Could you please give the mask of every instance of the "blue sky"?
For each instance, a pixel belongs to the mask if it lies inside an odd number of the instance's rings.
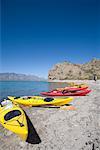
[[[100,4],[99,0],[40,0],[1,0],[1,47],[1,51],[0,55],[1,61],[1,72],[12,72],[30,74],[34,74],[40,76],[47,77],[49,68],[50,70],[54,64],[65,61],[70,61],[74,63],[84,63],[90,60],[95,57],[96,58],[100,58]]]

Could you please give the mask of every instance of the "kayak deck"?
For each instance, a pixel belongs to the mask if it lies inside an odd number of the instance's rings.
[[[69,103],[74,99],[71,97],[65,98],[67,97],[61,98],[52,98],[48,97],[44,98],[46,97],[36,96],[32,96],[24,98],[22,97],[17,98],[12,96],[8,96],[8,98],[14,102],[24,105],[41,106],[39,105],[61,105]]]

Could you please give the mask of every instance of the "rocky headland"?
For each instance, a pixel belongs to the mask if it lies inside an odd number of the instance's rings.
[[[99,80],[100,78],[100,59],[92,59],[91,61],[84,64],[74,64],[66,61],[61,63],[59,63],[55,65],[54,66],[49,72],[48,75],[48,80],[89,80],[93,79],[93,76],[96,75]]]

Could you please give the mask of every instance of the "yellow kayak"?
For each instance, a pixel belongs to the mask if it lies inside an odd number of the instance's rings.
[[[26,141],[28,134],[28,130],[26,117],[24,112],[19,106],[14,104],[10,101],[9,100],[5,100],[1,103],[0,108],[0,122],[6,129],[10,130],[15,133],[19,135],[22,139]]]
[[[89,86],[85,83],[82,83],[78,84],[73,82],[69,82],[68,85],[71,87],[75,87],[80,88],[87,87]]]
[[[32,96],[18,97],[8,96],[8,98],[14,102],[24,105],[38,106],[45,105],[52,105],[59,106],[64,105],[69,103],[74,99],[71,97],[65,98],[67,97],[61,98],[62,97],[58,98],[49,98],[38,96]]]

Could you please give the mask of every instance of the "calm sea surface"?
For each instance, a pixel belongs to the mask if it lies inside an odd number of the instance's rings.
[[[44,91],[48,91],[54,89],[58,87],[64,87],[68,85],[65,83],[53,83],[37,81],[0,81],[0,101],[5,98],[7,98],[7,96],[24,96],[28,95],[26,96],[33,95],[40,95],[40,92]]]

